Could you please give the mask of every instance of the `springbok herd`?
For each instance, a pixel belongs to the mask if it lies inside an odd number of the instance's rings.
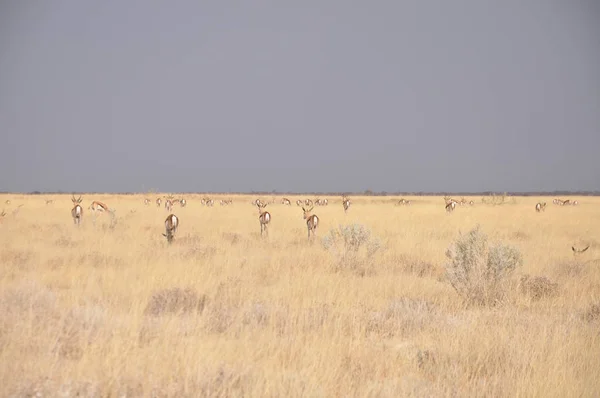
[[[162,197],[158,197],[154,202],[159,209],[164,202],[164,209],[170,213],[164,221],[165,232],[163,236],[171,243],[177,231],[179,224],[179,217],[172,213],[175,204],[185,208],[188,202],[183,198],[176,198],[172,194]],[[328,206],[329,202],[328,198],[304,199],[299,199],[295,202],[297,206],[301,207],[306,225],[309,239],[316,234],[320,221],[319,217],[313,213],[314,206]],[[268,227],[272,217],[270,212],[265,210],[268,204],[276,204],[276,198],[268,202],[257,199],[249,203],[257,208],[261,236],[268,235]],[[73,195],[71,199],[73,206],[71,210],[71,215],[75,225],[80,225],[84,215],[81,195],[77,198]],[[464,197],[459,200],[445,196],[444,201],[446,213],[452,213],[458,206],[475,206],[474,200],[467,201]],[[105,213],[114,214],[114,209],[110,209],[105,203],[93,200],[88,208],[95,217],[99,214]],[[578,206],[578,200],[554,198],[553,204],[560,206]],[[349,197],[343,195],[341,201],[344,213],[348,212],[352,203]],[[210,207],[214,206],[215,200],[205,195],[200,202],[202,206]],[[534,210],[539,213],[545,211],[547,202],[537,202]],[[403,198],[397,201],[396,206],[409,206],[412,202]],[[234,204],[232,199],[222,199],[218,201],[222,207]],[[285,197],[280,200],[280,204],[287,206],[292,206],[291,200]],[[144,205],[150,206],[152,202],[150,198],[144,198]],[[6,215],[4,209],[0,214],[0,222]],[[46,205],[52,204],[54,200],[45,200]],[[6,199],[5,204],[10,205],[11,201]],[[13,213],[19,210],[22,205],[20,205]]]

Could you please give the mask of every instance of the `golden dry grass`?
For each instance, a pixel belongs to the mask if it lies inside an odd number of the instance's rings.
[[[589,261],[600,257],[600,198],[579,198],[579,207],[557,207],[550,203],[544,213],[535,213],[534,206],[541,198],[517,198],[517,204],[498,206],[483,205],[478,197],[474,207],[458,207],[453,214],[445,214],[442,198],[413,197],[411,207],[394,206],[398,198],[354,198],[349,213],[345,216],[339,198],[330,198],[329,207],[314,207],[321,220],[319,236],[339,224],[360,223],[381,239],[385,248],[360,269],[341,269],[318,241],[308,245],[302,211],[296,206],[268,205],[272,218],[268,239],[260,239],[258,216],[249,196],[233,196],[233,206],[208,208],[200,205],[201,195],[187,195],[188,207],[174,209],[182,224],[171,247],[162,236],[165,210],[143,205],[144,196],[84,195],[84,220],[77,229],[70,218],[70,196],[0,196],[7,214],[0,226],[0,395],[89,396],[393,396],[600,396],[600,262]],[[557,294],[539,297],[529,294],[534,287],[515,289],[509,302],[493,308],[467,307],[444,278],[445,250],[461,231],[466,232],[479,223],[492,241],[499,240],[518,246],[524,257],[524,265],[512,278],[543,276],[559,286]],[[87,207],[92,200],[101,200],[117,210],[117,228],[110,229],[107,217],[93,225]],[[571,245],[591,244],[591,248],[576,259],[571,252]]]

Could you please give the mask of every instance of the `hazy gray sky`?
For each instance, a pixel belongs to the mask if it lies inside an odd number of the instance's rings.
[[[422,1],[261,1],[15,0],[0,2],[0,190],[131,191],[271,191],[459,191],[600,190],[600,2],[592,0]]]

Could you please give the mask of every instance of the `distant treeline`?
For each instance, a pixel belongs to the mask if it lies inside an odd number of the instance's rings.
[[[240,192],[179,192],[179,194],[218,195],[254,195],[258,196],[277,195],[302,196],[312,195],[313,196],[340,196],[344,195],[361,196],[449,196],[530,196],[600,196],[600,191],[562,191],[540,192],[492,192],[488,191],[482,192],[375,192],[370,190],[366,190],[361,192],[284,192],[272,191],[268,192],[264,191]],[[27,193],[31,195],[50,195],[71,194],[73,193],[82,194],[82,192],[63,192],[65,191],[47,192],[34,191]],[[128,195],[135,195],[144,194],[151,195],[155,192],[113,192],[108,194]],[[24,194],[20,192],[12,192],[0,191],[1,194]],[[107,194],[107,192],[84,192],[87,194]]]

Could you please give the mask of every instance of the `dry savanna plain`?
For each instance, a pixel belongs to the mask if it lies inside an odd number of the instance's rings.
[[[309,242],[302,210],[292,201],[292,207],[280,204],[281,196],[265,208],[272,215],[267,237],[261,238],[255,196],[214,195],[214,208],[201,205],[202,195],[184,195],[188,206],[172,208],[181,221],[172,245],[162,236],[167,211],[154,205],[157,195],[83,195],[83,222],[77,228],[71,219],[71,195],[0,195],[0,208],[6,212],[0,225],[0,396],[106,396],[389,397],[412,396],[600,397],[600,198],[578,196],[579,206],[556,206],[549,197],[513,197],[500,206],[482,202],[482,197],[471,197],[475,205],[459,206],[448,214],[442,197],[412,197],[409,206],[397,206],[398,197],[355,196],[346,215],[339,197],[329,197],[329,206],[314,206],[320,221],[316,238]],[[498,285],[473,283],[477,275],[453,271],[478,292],[499,291],[494,301],[472,301],[454,287],[446,266],[451,263],[446,250],[479,224],[491,247],[499,243],[511,246],[523,256],[519,266],[498,276]],[[476,243],[462,247],[463,259],[455,257],[454,264],[471,261],[486,264]],[[92,200],[104,201],[115,213],[94,218],[88,208]],[[548,202],[545,211],[535,212],[536,202]],[[233,205],[219,206],[221,198],[233,198]],[[587,251],[576,254],[571,249],[589,247]],[[154,202],[144,206],[145,196]]]

